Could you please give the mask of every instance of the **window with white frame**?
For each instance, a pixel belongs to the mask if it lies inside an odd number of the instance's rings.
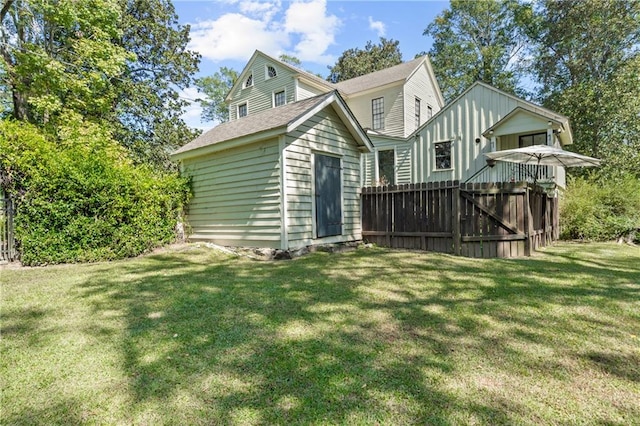
[[[377,98],[372,100],[372,129],[375,130],[384,129],[384,98]]]
[[[421,110],[421,102],[420,98],[416,97],[415,98],[415,128],[419,127],[421,123],[420,124],[421,116],[420,118]]]
[[[435,144],[435,165],[437,170],[443,170],[452,168],[452,154],[451,150],[452,144],[450,140],[445,142],[440,142]]]
[[[395,185],[395,153],[393,149],[389,150],[384,150],[378,151],[378,178],[381,185]]]
[[[547,136],[546,132],[544,133],[540,133],[525,135],[519,137],[519,148],[535,145],[547,145]]]
[[[279,107],[277,106],[285,105],[286,101],[285,90],[282,90],[278,92],[274,92],[273,99],[273,103],[274,107]]]
[[[244,85],[244,89],[245,88],[253,86],[253,75],[251,72],[245,81]]]
[[[277,72],[274,66],[270,65],[267,65],[266,68],[266,79],[278,77],[277,76]]]
[[[433,115],[433,110],[431,106],[427,106],[427,120],[429,120]]]
[[[240,118],[244,117],[248,115],[248,112],[247,103],[243,103],[243,104],[238,105],[238,118]]]

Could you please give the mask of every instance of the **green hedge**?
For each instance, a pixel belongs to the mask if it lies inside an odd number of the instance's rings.
[[[58,131],[55,138],[44,135],[36,128],[25,123],[3,120],[0,126],[0,161],[4,190],[18,197],[16,218],[16,234],[20,247],[22,263],[28,265],[105,260],[134,256],[173,240],[176,221],[187,200],[188,194],[186,181],[174,174],[156,171],[149,167],[133,165],[122,149],[103,128],[70,117],[68,125]]]
[[[640,228],[640,180],[633,175],[625,175],[615,179],[601,179],[580,177],[569,179],[566,191],[562,200],[560,213],[562,230],[561,238],[570,239],[582,239],[598,241],[604,241],[633,236],[636,230]]]

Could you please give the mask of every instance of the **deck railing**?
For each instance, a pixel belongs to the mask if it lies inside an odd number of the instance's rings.
[[[479,171],[466,181],[466,183],[486,183],[509,182],[526,182],[533,183],[535,179],[539,182],[554,180],[553,172],[553,168],[549,166],[538,166],[534,164],[521,164],[498,161],[492,168],[486,165]],[[537,179],[535,178],[537,171]]]

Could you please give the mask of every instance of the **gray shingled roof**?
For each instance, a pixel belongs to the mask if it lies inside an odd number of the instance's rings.
[[[327,98],[331,96],[334,92],[324,94],[297,102],[262,111],[258,113],[227,122],[221,124],[204,133],[197,138],[172,153],[174,155],[249,135],[285,126],[294,121],[306,112],[322,102]]]
[[[424,56],[398,65],[365,75],[340,82],[334,85],[340,91],[348,95],[385,85],[391,83],[405,80],[418,66],[420,62],[424,60]]]

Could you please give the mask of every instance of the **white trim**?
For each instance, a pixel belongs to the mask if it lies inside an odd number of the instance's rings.
[[[236,119],[239,119],[245,117],[249,115],[249,104],[248,100],[246,100],[242,102],[237,104],[236,107]],[[240,116],[240,106],[243,106],[241,105],[246,105],[246,115],[242,116]]]
[[[286,135],[280,135],[278,139],[280,155],[279,158],[280,173],[281,213],[281,249],[286,251],[289,247],[288,236],[289,225],[288,214],[287,170],[286,145]]]
[[[442,172],[451,171],[455,170],[454,163],[454,144],[452,139],[448,139],[439,141],[433,143],[433,155],[432,172]],[[446,143],[448,142],[450,143],[450,168],[438,168],[437,165],[436,144]]]
[[[329,238],[343,237],[346,235],[345,216],[344,166],[344,160],[343,155],[333,153],[325,151],[315,150],[311,149],[311,165],[312,177],[311,181],[312,217],[312,240],[324,241]],[[341,232],[339,235],[335,235],[323,237],[318,237],[317,232],[316,192],[315,183],[316,179],[315,156],[320,155],[328,157],[336,158],[340,160],[340,187],[341,195],[340,199],[341,219]]]
[[[315,183],[316,179],[315,162],[315,158],[316,152],[312,150],[310,155],[311,179],[311,212],[312,216],[311,220],[312,228],[312,240],[317,240],[317,230],[316,207],[316,192]]]
[[[376,149],[375,153],[376,165],[376,183],[380,183],[380,178],[379,173],[380,165],[379,167],[380,162],[379,155],[380,152],[389,151],[393,151],[393,185],[397,185],[398,179],[398,168],[397,153],[396,146],[388,148],[380,148]]]
[[[205,155],[254,143],[273,138],[285,133],[286,129],[283,125],[281,127],[262,132],[255,133],[234,139],[227,140],[197,148],[176,154],[172,154],[171,158],[176,161]]]
[[[290,122],[286,129],[287,133],[291,132],[306,121],[329,105],[334,104],[334,109],[354,138],[358,144],[363,152],[373,152],[374,148],[367,135],[361,127],[340,96],[334,92],[313,108],[307,111],[296,119]]]
[[[265,66],[264,70],[265,72],[264,77],[265,75],[265,81],[275,78],[277,78],[279,74],[277,69],[274,64],[266,63]],[[276,75],[274,76],[269,76],[269,75],[268,71],[269,67],[273,68]]]
[[[254,73],[251,69],[250,72],[246,77],[242,83],[242,88],[243,90],[249,88],[254,87],[255,81]],[[249,85],[246,84],[246,82],[249,78],[250,76],[251,78],[251,84]]]
[[[287,104],[287,96],[286,85],[285,87],[279,88],[275,90],[272,91],[272,108],[275,108],[279,106],[283,106]],[[276,93],[279,93],[282,92],[284,93],[284,104],[276,106],[275,101],[275,97]]]

